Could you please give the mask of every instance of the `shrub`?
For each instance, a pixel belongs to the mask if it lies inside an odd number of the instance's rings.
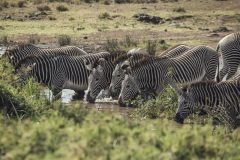
[[[132,39],[130,35],[126,35],[124,41],[124,46],[128,48],[133,46],[136,47],[137,47],[137,41],[136,41],[133,39]]]
[[[109,13],[107,12],[103,12],[105,13],[101,13],[98,17],[100,19],[111,19],[111,17]]]
[[[29,43],[34,44],[36,44],[40,42],[40,38],[37,34],[33,34],[31,35],[30,35],[29,39]]]
[[[178,7],[180,8],[174,8],[173,11],[176,12],[186,12],[186,10],[182,7]]]
[[[49,15],[49,20],[56,20],[56,17],[50,16]]]
[[[104,3],[104,5],[110,5],[111,3],[111,1],[107,0],[105,0]]]
[[[0,3],[1,7],[4,8],[8,8],[9,6],[9,2],[5,1],[4,1]]]
[[[111,52],[116,51],[120,49],[118,40],[117,39],[113,39],[109,40],[109,38],[104,46],[105,50],[109,52]]]
[[[60,5],[55,8],[60,12],[64,12],[70,10],[64,5]]]
[[[8,37],[6,36],[4,36],[0,38],[0,44],[5,44],[5,46],[8,42]]]
[[[21,8],[25,7],[26,2],[24,1],[18,1],[18,3],[17,4],[19,8]]]
[[[156,40],[152,41],[154,40],[148,40],[147,43],[146,49],[149,54],[151,55],[155,55],[157,48],[157,41]]]
[[[42,11],[50,11],[52,9],[47,5],[40,5],[42,6],[37,6],[37,10]]]
[[[76,19],[72,17],[71,17],[70,16],[69,21],[72,21]]]
[[[60,35],[58,39],[58,42],[60,46],[69,45],[71,42],[71,37],[68,35]]]

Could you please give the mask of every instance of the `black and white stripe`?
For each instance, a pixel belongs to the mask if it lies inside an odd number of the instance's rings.
[[[192,84],[183,88],[181,92],[181,96],[179,98],[179,103],[175,119],[178,123],[183,123],[186,118],[196,110],[196,107],[200,107],[200,109],[203,109],[207,111],[212,111],[217,109],[217,107],[223,107],[228,111],[234,110],[233,111],[234,115],[232,116],[236,117],[240,112],[240,78],[238,77],[234,77],[236,78],[230,80],[218,83],[213,81],[209,82],[200,82]]]
[[[154,93],[157,95],[161,93],[166,85],[170,84],[173,88],[177,89],[180,87],[177,85],[186,83],[188,84],[204,80],[212,80],[215,78],[218,62],[219,54],[213,49],[209,47],[201,45],[193,48],[183,54],[175,58],[160,57],[153,60],[148,61],[143,61],[143,63],[140,63],[133,67],[128,67],[126,71],[127,73],[123,82],[122,83],[121,94],[120,92],[119,101],[120,105],[126,105],[127,101],[134,99],[139,93],[145,93],[149,92]]]
[[[226,36],[220,40],[217,47],[217,51],[220,53],[221,53],[223,61],[223,67],[220,72],[218,78],[219,81],[222,81],[226,75],[226,80],[230,79],[234,74],[236,74],[238,68],[240,64],[240,33],[233,33],[231,34]]]
[[[109,90],[112,97],[118,97],[120,93],[121,89],[121,85],[123,80],[124,80],[124,75],[125,77],[124,71],[121,66],[124,65],[124,61],[121,61],[117,63],[112,75],[112,78]],[[171,48],[165,51],[158,56],[161,57],[165,56],[171,58],[178,56],[182,54],[188,50],[190,49],[190,47],[186,45],[178,45],[176,46]],[[131,55],[131,57],[132,58],[128,59],[130,67],[138,63],[145,58],[149,57],[148,56],[148,55],[144,56],[144,54],[142,57],[137,54]],[[125,58],[124,60],[126,60]]]
[[[23,44],[25,45],[20,45],[11,49],[7,49],[5,54],[9,59],[10,63],[14,66],[20,61],[28,56],[33,55],[43,55],[41,54],[54,55],[63,54],[75,56],[76,55],[78,56],[83,55],[87,55],[87,53],[83,50],[77,47],[73,46],[68,46],[57,48],[40,48],[35,46],[31,44]]]

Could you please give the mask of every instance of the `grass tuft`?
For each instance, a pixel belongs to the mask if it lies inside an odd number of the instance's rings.
[[[62,12],[69,11],[68,7],[64,5],[58,5],[56,8],[57,11]]]
[[[68,35],[60,35],[58,39],[58,42],[60,46],[70,45],[71,43],[71,37]]]

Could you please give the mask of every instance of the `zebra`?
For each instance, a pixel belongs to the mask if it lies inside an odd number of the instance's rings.
[[[109,55],[104,56],[106,57],[101,58],[92,64],[92,66],[87,68],[91,71],[91,73],[89,77],[89,87],[88,85],[86,100],[91,103],[94,103],[97,97],[102,90],[107,90],[110,84],[112,76],[112,73],[116,65],[114,62],[117,61],[126,59],[131,56],[129,55],[132,54],[139,53],[144,54],[142,50],[140,49],[132,49],[127,53],[124,51],[118,51]]]
[[[114,98],[118,97],[120,93],[121,89],[121,85],[125,75],[124,72],[124,71],[121,66],[123,65],[124,61],[122,60],[120,61],[116,61],[116,66],[113,72],[111,82],[109,89],[110,95]],[[182,54],[191,48],[192,47],[190,47],[186,45],[182,44],[173,47],[169,49],[168,49],[159,55],[159,57],[161,57],[165,56],[169,58],[172,58],[180,55],[181,54]],[[132,66],[139,62],[138,58],[134,59],[135,58],[130,58],[132,59],[129,59],[130,66]]]
[[[175,121],[179,123],[183,124],[184,120],[185,119],[191,114],[193,113],[197,106],[200,108],[210,112],[210,113],[215,110],[220,109],[222,109],[218,107],[224,107],[224,109],[230,113],[231,113],[230,117],[234,119],[239,115],[240,111],[240,76],[236,77],[236,78],[221,82],[209,81],[193,83],[182,88],[181,92],[181,96],[179,98],[178,108],[175,117]]]
[[[119,97],[119,103],[122,107],[127,105],[128,101],[133,99],[139,94],[148,94],[148,92],[158,95],[163,91],[165,86],[169,84],[169,85],[178,90],[180,84],[188,83],[188,84],[200,81],[205,79],[210,80],[215,79],[218,62],[219,54],[213,49],[210,47],[201,45],[193,48],[189,50],[183,54],[179,56],[174,58],[162,57],[157,58],[154,60],[147,60],[130,67],[131,66],[125,67],[125,77],[122,83],[121,91]]]
[[[49,58],[45,55],[28,57],[23,61],[27,62],[30,61],[34,62],[30,69],[25,73],[21,77],[22,80],[26,80],[32,77],[36,78],[38,82],[42,83],[48,86],[53,93],[54,99],[60,98],[62,89],[71,89],[84,96],[84,90],[86,90],[88,86],[88,79],[90,72],[86,67],[86,63],[89,62],[91,63],[94,62],[100,58],[110,54],[111,53],[105,52],[99,52],[101,53],[92,54],[81,56],[69,56],[65,55],[57,56],[53,58]]]
[[[233,33],[226,36],[220,40],[217,46],[217,51],[222,54],[221,55],[223,60],[223,67],[220,71],[218,76],[217,79],[219,81],[223,80],[226,75],[226,80],[230,79],[237,71],[238,68],[240,64],[240,33]]]
[[[5,54],[8,58],[10,63],[14,66],[21,60],[30,55],[52,54],[54,55],[63,54],[72,55],[72,56],[76,55],[78,56],[83,55],[87,55],[87,53],[83,50],[77,47],[73,46],[68,46],[57,48],[50,49],[48,48],[40,48],[35,46],[31,44],[21,44],[16,47],[9,49],[6,50]]]

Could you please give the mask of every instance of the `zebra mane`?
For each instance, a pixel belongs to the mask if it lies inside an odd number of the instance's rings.
[[[19,69],[21,66],[21,65],[26,63],[31,60],[36,60],[37,56],[35,55],[30,55],[21,60],[16,64],[14,68],[15,68],[15,70]]]
[[[124,54],[116,58],[113,62],[114,65],[118,64],[126,60],[132,56],[129,54]]]
[[[105,60],[110,62],[110,61],[114,63],[116,59],[117,59],[122,56],[126,55],[126,51],[120,50],[121,51],[116,51],[109,54],[103,56],[102,58],[106,59]],[[97,60],[92,63],[92,67],[95,68],[99,65],[99,60]]]
[[[158,61],[162,60],[169,59],[169,58],[165,56],[161,57],[149,56],[144,57],[146,56],[143,56],[143,60],[142,58],[139,62],[132,65],[131,68],[133,70],[137,69],[141,67],[155,62]]]
[[[176,45],[167,49],[162,52],[159,56],[163,56],[167,54],[169,51],[173,50],[178,47],[184,45],[185,46],[187,45],[181,44],[177,45]]]

